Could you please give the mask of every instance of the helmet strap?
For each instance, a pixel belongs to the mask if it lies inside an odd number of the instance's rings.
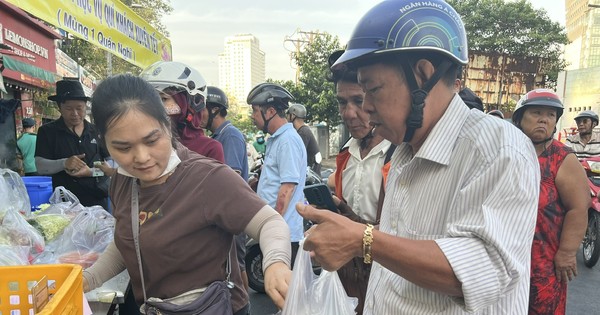
[[[553,136],[555,132],[556,134],[557,128],[555,127],[552,133],[548,138],[538,141],[533,141],[531,142],[535,145],[538,145],[544,143],[548,141],[553,140]],[[521,129],[520,127],[519,129]]]
[[[407,127],[403,142],[410,142],[412,139],[416,130],[422,126],[423,118],[423,111],[425,104],[425,100],[432,88],[437,84],[440,79],[448,70],[453,64],[448,60],[443,60],[439,65],[429,80],[424,83],[422,87],[419,87],[415,78],[413,70],[408,60],[402,60],[400,62],[403,69],[408,86],[411,91],[411,110],[405,124]]]
[[[262,109],[260,111],[262,118],[264,122],[264,125],[262,129],[263,133],[269,133],[268,128],[269,123],[277,114],[274,115],[268,119],[266,118],[265,114]]]
[[[220,107],[219,106],[219,111],[215,112],[211,111],[215,108],[209,108],[207,107],[208,116],[206,129],[212,130],[212,126],[214,118],[218,115],[220,111]]]

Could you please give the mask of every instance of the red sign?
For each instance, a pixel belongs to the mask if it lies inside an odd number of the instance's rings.
[[[30,17],[23,11],[12,5],[0,0],[0,43],[13,48],[2,50],[3,54],[21,62],[43,69],[52,73],[56,73],[56,61],[54,40],[62,37],[60,35],[42,23]],[[46,88],[48,83],[44,84],[39,78],[35,78],[29,75],[7,69],[5,69],[2,76],[21,82]]]

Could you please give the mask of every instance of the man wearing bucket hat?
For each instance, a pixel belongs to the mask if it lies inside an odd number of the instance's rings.
[[[104,161],[109,155],[107,150],[100,146],[99,136],[95,126],[85,119],[88,96],[86,96],[80,82],[75,80],[61,80],[56,83],[56,95],[49,96],[48,99],[57,102],[61,117],[55,121],[41,126],[38,131],[35,160],[39,175],[52,175],[53,188],[63,186],[76,195],[82,205],[87,206],[99,205],[108,210],[107,190],[108,186],[108,177],[98,168],[94,167],[95,163],[105,166]]]
[[[478,111],[469,110],[456,92],[455,84],[460,67],[468,62],[465,29],[459,16],[451,6],[440,0],[422,1],[390,0],[379,3],[360,20],[351,37],[346,50],[332,67],[357,69],[359,81],[365,93],[362,107],[368,114],[375,133],[398,145],[392,157],[379,228],[356,222],[332,212],[300,204],[296,206],[301,216],[318,224],[310,231],[303,248],[314,252],[314,256],[326,270],[336,270],[355,256],[363,257],[364,262],[372,265],[363,314],[526,314],[528,308],[530,259],[540,181],[539,165],[531,141],[512,125]]]

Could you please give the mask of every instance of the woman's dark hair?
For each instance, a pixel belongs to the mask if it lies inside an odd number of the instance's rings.
[[[141,78],[127,74],[110,77],[106,79],[99,84],[94,92],[91,100],[92,114],[95,125],[103,139],[110,124],[122,117],[131,110],[136,109],[146,114],[155,119],[168,131],[170,127],[170,120],[162,103],[160,96],[153,86]]]

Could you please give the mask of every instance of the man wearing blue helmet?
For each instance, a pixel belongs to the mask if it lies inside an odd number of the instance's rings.
[[[363,314],[526,314],[528,309],[530,259],[540,181],[539,165],[531,141],[516,128],[482,112],[469,110],[456,92],[454,84],[461,67],[468,63],[466,34],[461,19],[454,9],[442,0],[420,1],[390,0],[379,3],[360,20],[352,35],[345,52],[332,67],[339,69],[345,67],[358,70],[359,82],[365,92],[363,106],[376,133],[396,144],[397,148],[392,157],[379,228],[353,221],[329,211],[318,210],[308,205],[297,205],[300,214],[318,224],[310,233],[304,245],[327,270],[336,270],[357,255],[372,266]]]

